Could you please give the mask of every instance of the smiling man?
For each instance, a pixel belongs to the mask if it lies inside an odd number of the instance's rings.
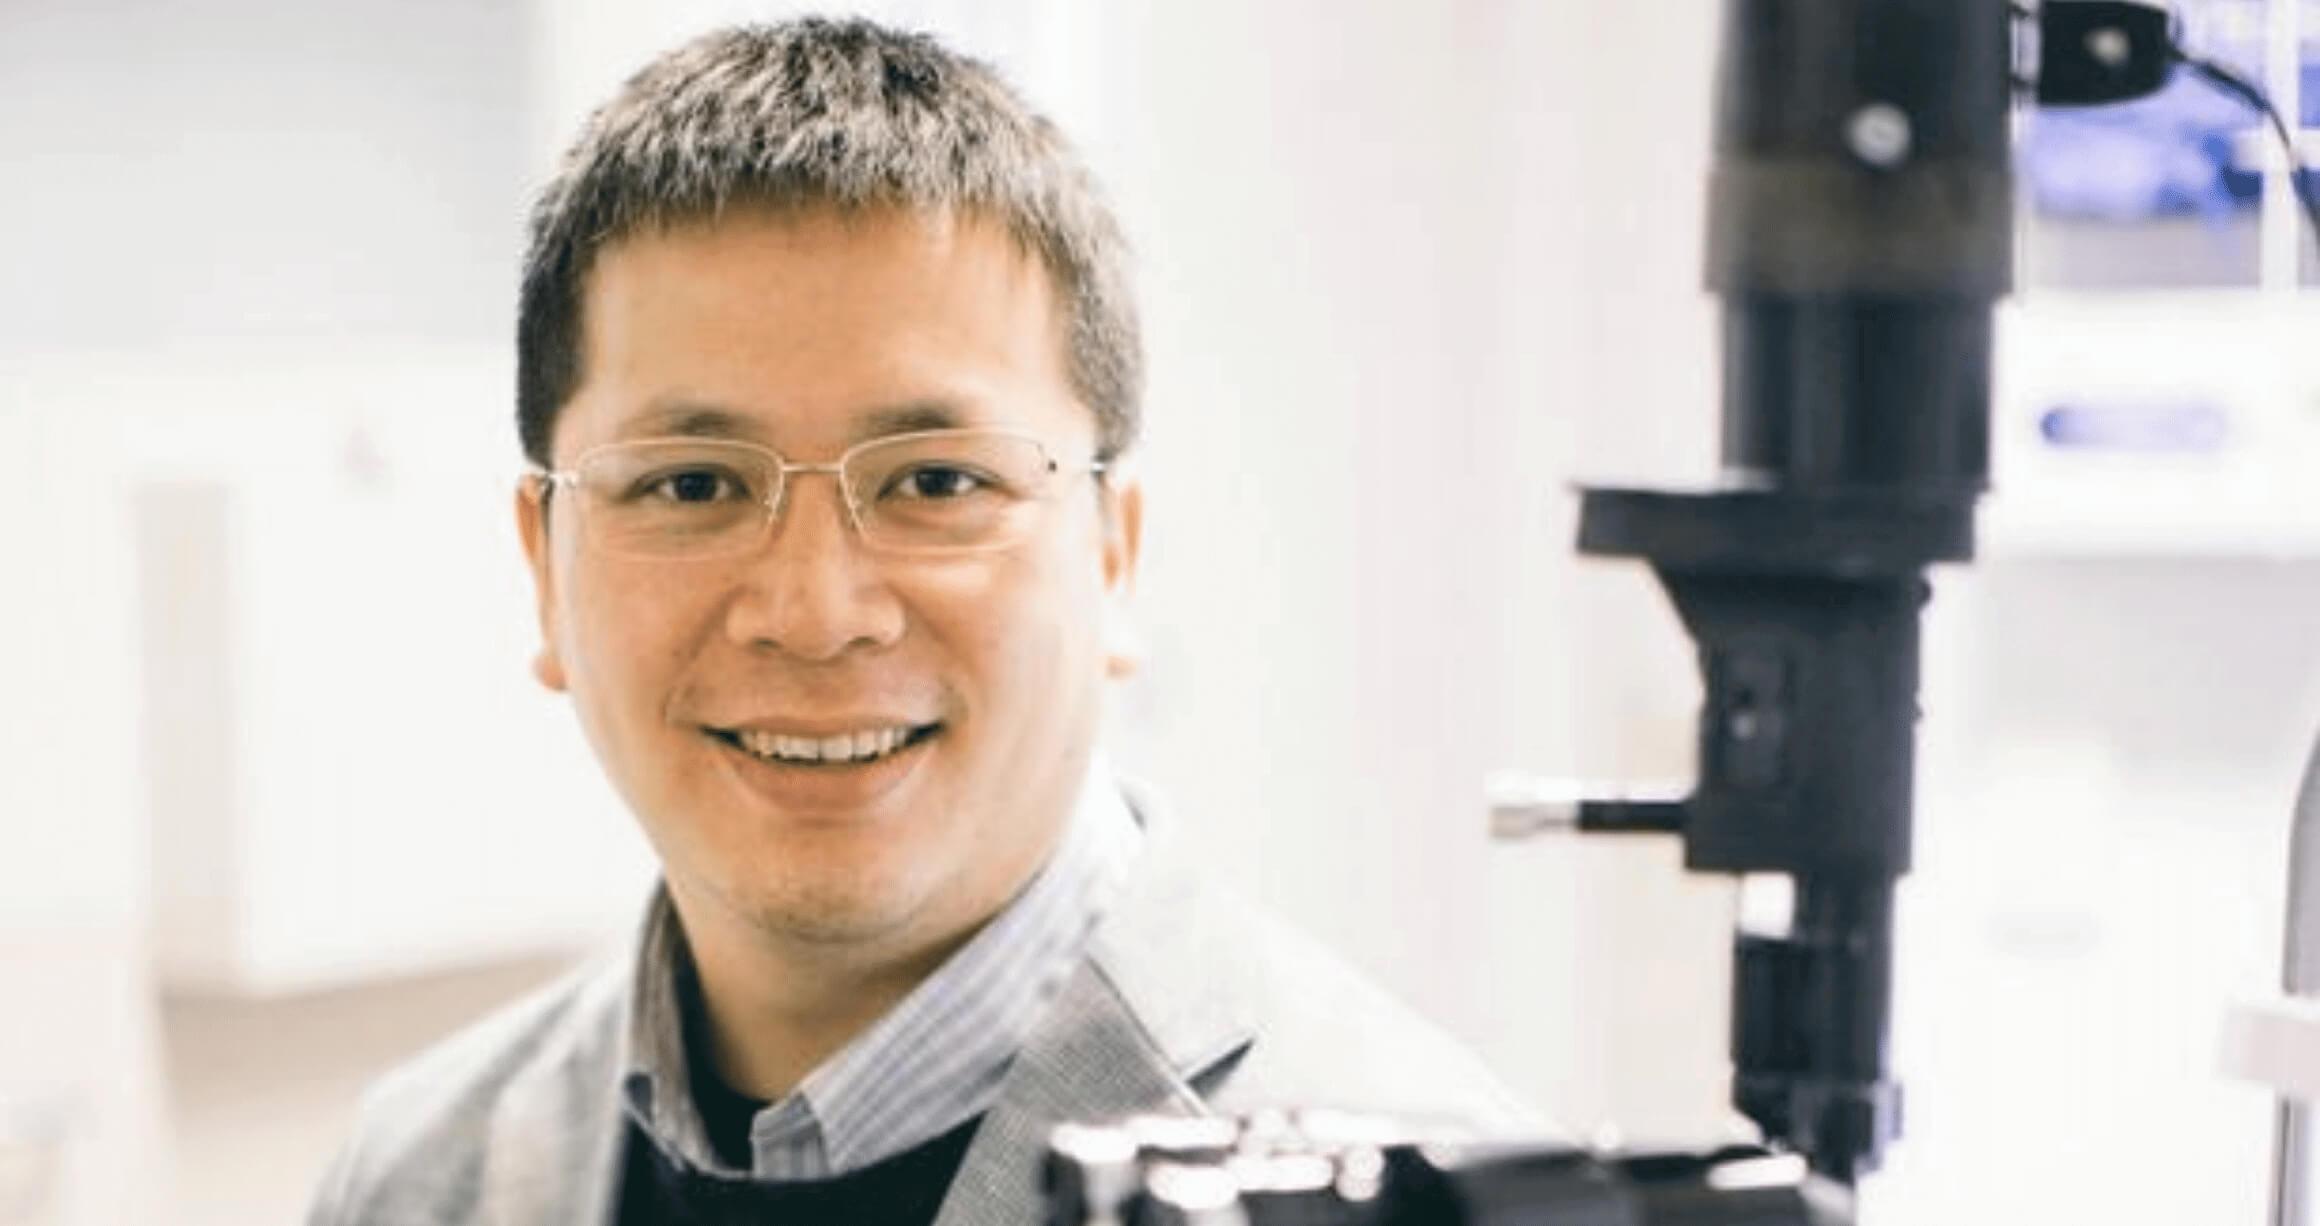
[[[1098,752],[1104,682],[1127,668],[1112,644],[1137,561],[1143,492],[1123,464],[1141,412],[1137,331],[1117,227],[1068,147],[985,67],[918,37],[857,22],[805,21],[708,35],[650,65],[592,118],[535,212],[519,318],[519,427],[534,469],[514,501],[539,604],[541,681],[569,695],[593,749],[658,853],[662,880],[634,945],[425,1054],[375,1087],[313,1210],[315,1223],[1035,1222],[1044,1139],[1065,1119],[1312,1103],[1520,1124],[1523,1112],[1456,1047],[1325,955],[1207,885],[1151,797],[1123,791]]]

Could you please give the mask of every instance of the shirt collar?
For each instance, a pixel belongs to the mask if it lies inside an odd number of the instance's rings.
[[[1128,872],[1143,834],[1113,775],[1099,757],[1091,766],[1066,826],[1047,863],[987,925],[874,1024],[814,1069],[792,1093],[758,1114],[752,1128],[753,1175],[763,1178],[822,1178],[863,1167],[932,1139],[989,1107],[1015,1054],[1081,958],[1090,930]],[[681,926],[664,888],[657,889],[647,911],[635,969],[623,1097],[629,1114],[663,1150],[700,1170],[738,1177],[715,1157],[688,1086],[679,976],[691,973]]]

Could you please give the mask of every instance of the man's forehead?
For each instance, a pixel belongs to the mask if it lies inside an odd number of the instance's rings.
[[[1044,266],[992,221],[934,210],[743,207],[712,221],[642,230],[606,246],[585,284],[581,378],[564,417],[586,418],[579,444],[650,437],[733,438],[808,457],[870,438],[915,431],[990,426],[1072,430],[1087,411],[1070,382],[1064,321]]]
[[[953,258],[969,250],[1053,282],[1039,250],[988,210],[966,205],[927,205],[879,201],[852,203],[818,199],[792,200],[740,197],[713,207],[642,218],[601,242],[591,263],[590,278],[606,263],[629,263],[641,251],[663,256],[687,250],[717,260],[725,257],[712,249],[737,242],[782,249],[789,254],[860,256],[866,245],[883,253],[911,252],[922,257]]]

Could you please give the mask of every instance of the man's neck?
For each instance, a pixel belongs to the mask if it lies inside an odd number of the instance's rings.
[[[773,1102],[791,1091],[812,1071],[879,1020],[931,974],[979,929],[982,921],[933,941],[895,942],[888,948],[771,939],[712,904],[688,907],[681,893],[671,888],[699,980],[713,1067],[729,1086],[745,1095]]]
[[[878,931],[798,931],[672,875],[666,884],[696,967],[715,1069],[733,1090],[777,1102],[817,1068],[884,1017],[1008,906],[1056,852],[1075,820],[1079,785],[1049,790],[1048,803],[1036,806],[1054,814],[1036,838],[1010,859],[978,862],[969,878],[949,883],[912,914]]]

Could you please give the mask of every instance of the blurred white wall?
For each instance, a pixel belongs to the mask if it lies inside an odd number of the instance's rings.
[[[142,602],[130,457],[152,432],[225,441],[274,405],[245,404],[185,376],[188,361],[227,374],[332,364],[340,350],[495,344],[506,334],[521,204],[529,55],[522,9],[507,5],[11,0],[0,12],[0,471],[10,576],[0,626],[0,896],[0,1217],[39,1223],[286,1219],[324,1141],[274,1151],[252,1163],[276,1182],[190,1208],[176,1194],[173,1155],[202,1145],[176,1129],[189,1087],[169,1053],[154,938],[156,882],[142,629],[179,612]],[[286,1079],[262,1039],[232,1056],[255,1102]],[[305,394],[326,410],[363,396],[359,381],[341,372]],[[50,1193],[30,1188],[24,1149],[52,1148],[61,1169]],[[283,1121],[274,1134],[298,1140],[338,1127],[343,1098],[325,1116]],[[343,628],[378,653],[405,611],[384,609],[385,626]],[[162,872],[162,886],[196,893],[229,885]],[[341,690],[347,709],[308,715],[353,726],[360,696]],[[473,410],[504,416],[497,392]],[[441,714],[424,708],[395,714],[415,723]],[[228,855],[180,836],[180,850]]]
[[[1696,1124],[1720,1049],[1696,1002],[1719,992],[1720,957],[1684,955],[1703,910],[1695,892],[1647,889],[1611,916],[1597,907],[1669,864],[1648,848],[1496,848],[1483,837],[1482,778],[1493,767],[1681,775],[1683,724],[1637,732],[1634,694],[1653,691],[1648,662],[1687,659],[1681,639],[1641,575],[1589,575],[1570,558],[1573,475],[1587,466],[1689,477],[1707,439],[1714,359],[1696,286],[1698,174],[1705,155],[1709,12],[1591,5],[1477,5],[1445,10],[1313,4],[1153,6],[1109,33],[1131,99],[1105,152],[1143,249],[1153,356],[1150,463],[1156,497],[1144,605],[1154,655],[1145,690],[1130,697],[1137,764],[1167,784],[1233,872],[1479,1044],[1538,1101],[1577,1126],[1618,1115],[1638,1129]],[[1682,87],[1637,91],[1623,79],[1647,66]],[[1614,991],[1614,983],[1663,983],[1674,993]],[[1583,949],[1569,937],[1583,924],[1607,939]]]
[[[1120,759],[1161,786],[1226,871],[1466,1036],[1543,1108],[1574,1126],[1697,1136],[1721,1115],[1727,891],[1678,877],[1673,847],[1487,845],[1480,783],[1499,765],[1619,780],[1687,776],[1695,689],[1688,646],[1641,568],[1571,559],[1575,478],[1691,482],[1712,469],[1717,355],[1698,266],[1714,4],[1326,2],[886,2],[867,11],[931,28],[1000,63],[1084,143],[1138,243],[1152,375],[1145,468],[1153,499],[1140,613],[1150,661],[1118,701]],[[451,560],[382,556],[411,581],[331,605],[338,632],[379,652],[355,677],[363,736],[418,773],[483,710],[514,711],[527,623],[493,483],[517,466],[502,371],[525,197],[585,109],[652,52],[716,21],[788,10],[736,0],[450,4],[9,0],[0,25],[0,502],[22,597],[0,607],[0,675],[15,694],[0,727],[0,995],[59,1007],[0,1010],[0,1096],[72,1103],[71,1170],[54,1222],[278,1220],[292,1215],[364,1076],[568,958],[586,915],[625,922],[634,847],[567,737],[527,730],[508,755],[568,783],[576,816],[548,838],[532,814],[469,813],[449,797],[406,831],[351,800],[303,826],[297,802],[187,827],[155,801],[135,726],[187,691],[154,692],[140,637],[189,613],[152,607],[132,496],[156,472],[228,484],[262,510],[351,474],[406,473],[333,511],[378,551],[403,521]],[[1923,1103],[1887,1220],[2051,1220],[2123,1150],[2157,1173],[2100,1201],[2121,1221],[2249,1221],[2262,1101],[2209,1083],[2195,1037],[2213,999],[2263,982],[2271,845],[2317,705],[2297,610],[2317,594],[2308,559],[2062,563],[2031,556],[1944,581],[1928,653],[1926,799],[1897,1046]],[[492,899],[487,874],[411,883],[411,894],[490,939],[414,927],[395,887],[458,822],[510,862],[536,853],[562,893]],[[273,940],[196,991],[162,988],[155,907],[251,925]],[[213,681],[278,694],[261,746],[282,746],[328,677],[267,681],[258,667]],[[362,927],[298,932],[294,902],[348,881],[379,949],[350,954]],[[235,539],[269,591],[300,591],[298,524]],[[248,644],[281,671],[330,639],[303,629]],[[429,652],[474,663],[476,686],[384,661]],[[380,371],[436,385],[407,416]],[[271,874],[267,907],[247,906],[240,873]],[[461,540],[446,506],[493,520]],[[234,765],[270,778],[282,749]]]

